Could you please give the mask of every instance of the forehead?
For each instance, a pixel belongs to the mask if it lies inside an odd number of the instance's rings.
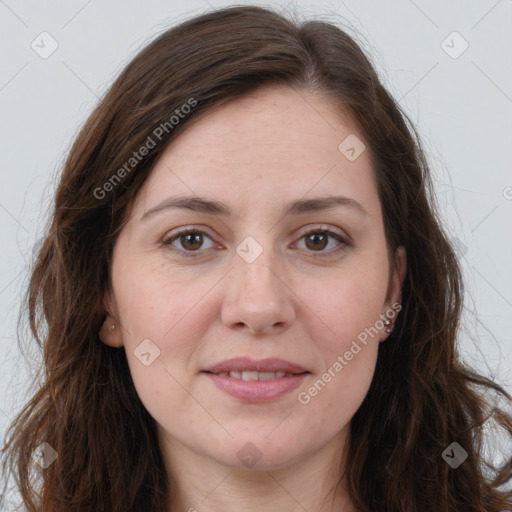
[[[344,141],[359,141],[358,152],[365,143],[352,120],[332,98],[283,86],[275,86],[261,89],[220,106],[191,123],[163,152],[140,194],[140,207],[145,208],[171,194],[195,194],[223,199],[227,202],[239,200],[253,204],[270,204],[276,201],[338,193],[371,203],[378,199],[369,151],[365,150],[355,159],[349,159],[344,151]]]

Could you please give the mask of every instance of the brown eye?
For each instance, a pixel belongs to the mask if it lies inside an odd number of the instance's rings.
[[[162,241],[162,245],[169,246],[177,253],[184,256],[190,256],[194,257],[204,251],[200,249],[208,249],[213,247],[213,240],[204,232],[197,229],[186,229],[165,237]],[[210,240],[210,246],[204,247],[205,240]],[[174,245],[178,242],[178,246]]]
[[[195,250],[200,248],[203,242],[203,238],[202,233],[196,232],[189,234],[181,235],[178,237],[180,241],[183,248],[187,250]]]
[[[320,229],[316,228],[307,232],[301,237],[299,241],[304,240],[307,252],[314,253],[318,253],[318,256],[326,256],[336,254],[340,251],[344,250],[351,245],[350,243],[339,234],[327,229]],[[331,240],[338,242],[333,244]]]
[[[198,229],[189,228],[167,236],[162,241],[162,245],[168,246],[175,252],[180,255],[190,257],[200,256],[204,249],[209,249],[213,247],[213,241],[209,235]],[[352,245],[340,235],[330,230],[317,228],[309,231],[302,236],[299,241],[305,240],[306,251],[318,257],[334,255]],[[210,245],[205,247],[205,241],[210,240]],[[332,240],[338,243],[332,244]]]
[[[323,250],[327,245],[328,241],[328,237],[325,233],[321,232],[315,232],[315,233],[305,236],[306,241],[306,245],[307,245],[309,249],[316,250]]]

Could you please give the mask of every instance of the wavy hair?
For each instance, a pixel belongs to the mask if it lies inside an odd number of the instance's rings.
[[[215,108],[260,87],[279,84],[332,97],[355,121],[371,152],[390,254],[401,244],[407,249],[408,267],[402,290],[403,308],[388,342],[380,344],[374,380],[364,401],[351,422],[346,478],[351,499],[359,510],[369,512],[496,512],[512,509],[512,493],[502,489],[512,477],[512,459],[499,469],[484,457],[484,427],[489,420],[502,427],[507,436],[512,436],[512,419],[498,403],[512,399],[502,387],[462,364],[457,347],[463,292],[458,260],[440,224],[427,161],[414,126],[380,81],[370,59],[348,33],[333,24],[318,20],[299,22],[269,9],[250,6],[235,6],[209,12],[187,20],[159,35],[131,60],[100,101],[74,141],[62,171],[46,231],[36,253],[26,297],[27,324],[43,355],[43,380],[9,428],[3,450],[3,471],[14,476],[24,505],[29,512],[164,512],[174,492],[174,479],[166,474],[157,439],[155,422],[141,403],[132,381],[124,350],[111,348],[99,341],[98,333],[105,316],[103,299],[110,286],[110,269],[113,247],[128,209],[166,146],[190,124]],[[43,441],[57,451],[59,457],[43,471],[37,472],[31,456]],[[442,452],[454,441],[467,451],[468,459],[455,471],[442,459]],[[160,142],[128,169],[123,166],[160,126]],[[170,130],[169,116],[193,100],[195,106]]]

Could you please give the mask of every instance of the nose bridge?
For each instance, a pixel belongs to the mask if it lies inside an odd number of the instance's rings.
[[[276,295],[282,294],[283,290],[277,290],[284,285],[279,277],[278,279],[278,273],[282,273],[282,268],[275,251],[272,246],[269,237],[261,244],[251,237],[247,237],[237,248],[237,254],[235,258],[236,276],[239,288],[239,292],[249,292],[255,300],[259,297],[276,301]]]

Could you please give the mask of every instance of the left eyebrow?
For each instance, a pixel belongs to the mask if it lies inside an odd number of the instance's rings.
[[[183,209],[212,215],[229,216],[232,214],[229,206],[221,201],[195,196],[179,196],[167,198],[160,203],[144,212],[141,218],[143,220],[167,210],[174,209]],[[358,202],[351,198],[343,196],[327,196],[308,199],[301,199],[285,205],[284,214],[298,215],[309,212],[329,210],[339,206],[349,208],[363,215],[369,215],[368,211]]]

